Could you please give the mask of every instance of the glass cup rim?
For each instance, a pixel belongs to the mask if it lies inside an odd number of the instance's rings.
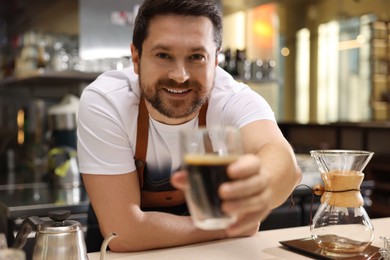
[[[333,156],[346,155],[350,155],[359,156],[357,155],[366,156],[370,156],[374,154],[374,152],[370,151],[362,150],[358,150],[340,149],[322,149],[318,150],[311,150],[310,153],[312,155],[322,155]]]

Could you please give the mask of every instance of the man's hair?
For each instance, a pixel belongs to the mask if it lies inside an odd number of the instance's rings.
[[[133,33],[133,43],[135,47],[142,56],[142,45],[148,35],[150,21],[156,16],[161,15],[170,15],[170,14],[186,16],[194,16],[207,17],[213,24],[214,41],[218,50],[222,44],[222,16],[220,10],[213,0],[145,0],[139,9],[135,21]]]

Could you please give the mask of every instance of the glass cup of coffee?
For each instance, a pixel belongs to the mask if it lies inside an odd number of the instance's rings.
[[[236,221],[236,217],[225,214],[221,209],[222,202],[218,194],[218,190],[221,184],[228,181],[227,169],[230,163],[234,162],[243,152],[242,142],[239,128],[232,127],[225,127],[223,128],[200,128],[187,130],[182,132],[180,138],[184,167],[188,174],[188,187],[185,194],[188,206],[196,227],[206,230],[224,229]]]

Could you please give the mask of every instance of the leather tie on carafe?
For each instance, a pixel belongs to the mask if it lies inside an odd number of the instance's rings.
[[[347,171],[345,172],[333,172],[321,173],[321,177],[325,185],[324,192],[321,197],[321,203],[327,203],[332,206],[343,207],[351,207],[356,208],[364,205],[364,200],[360,192],[360,186],[364,178],[364,174],[360,172],[354,171]]]

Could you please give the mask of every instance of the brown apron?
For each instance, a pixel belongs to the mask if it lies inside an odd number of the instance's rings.
[[[146,162],[146,155],[148,143],[149,123],[149,115],[147,109],[145,105],[145,101],[142,97],[139,104],[139,110],[137,126],[137,136],[135,156],[134,158],[137,169],[141,191],[141,208],[162,207],[172,207],[184,204],[185,202],[185,198],[183,192],[175,189],[166,191],[149,191],[144,189],[144,178]],[[206,121],[207,103],[202,106],[202,107],[199,113],[198,124],[200,126],[206,126]]]

